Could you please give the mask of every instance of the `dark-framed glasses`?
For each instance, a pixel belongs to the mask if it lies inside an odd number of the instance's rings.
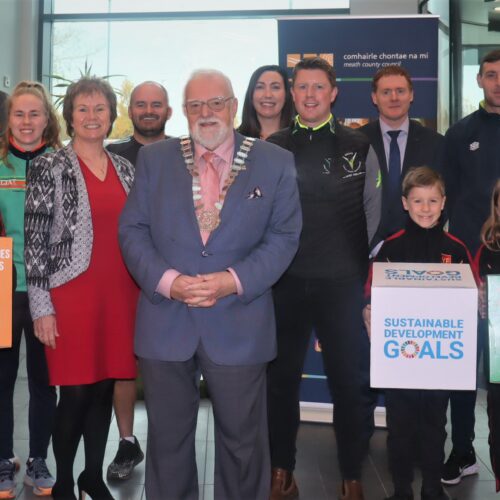
[[[227,101],[234,99],[234,96],[228,97],[224,97],[220,96],[209,99],[207,101],[193,100],[185,102],[185,106],[187,113],[193,115],[200,114],[202,109],[203,105],[207,105],[210,110],[217,112],[222,111],[225,107]]]

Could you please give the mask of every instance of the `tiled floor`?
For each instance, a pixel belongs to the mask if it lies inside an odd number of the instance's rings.
[[[325,424],[302,424],[299,433],[297,446],[298,450],[296,476],[301,494],[300,500],[331,500],[337,498],[336,489],[339,479],[336,463],[336,448],[332,427]],[[487,438],[488,434],[486,414],[485,391],[480,389],[476,412],[476,439],[474,443],[480,465],[480,475],[466,478],[460,485],[447,489],[450,498],[465,500],[492,500],[498,497],[494,493],[495,484],[489,461]],[[203,401],[199,413],[196,441],[200,491],[200,500],[213,500],[213,468],[214,462],[213,417],[209,401]],[[371,441],[370,453],[364,465],[363,476],[366,500],[380,500],[392,492],[390,478],[386,462],[386,430],[377,430]],[[15,451],[24,462],[28,451],[27,430],[27,382],[24,368],[22,367],[16,388],[15,399]],[[117,500],[144,500],[144,462],[135,469],[132,477],[125,483],[108,485]],[[135,432],[143,448],[146,448],[147,420],[145,408],[142,402],[137,405],[136,413]],[[114,421],[111,426],[105,462],[106,466],[113,458],[117,448],[118,432]],[[39,498],[34,496],[31,488],[23,485],[22,481],[24,469],[18,476],[18,498],[23,500]],[[83,454],[80,448],[75,465],[75,477],[83,467]],[[52,471],[56,471],[51,449],[48,464]],[[418,475],[415,487],[415,498],[419,498]]]

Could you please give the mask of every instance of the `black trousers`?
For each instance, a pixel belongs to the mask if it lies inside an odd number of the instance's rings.
[[[489,429],[489,436],[488,440],[489,446],[491,464],[496,478],[496,487],[498,492],[500,484],[500,384],[496,383],[488,383],[487,405]]]
[[[477,391],[450,391],[450,398],[451,439],[454,451],[460,456],[467,455],[472,449],[475,436],[474,428],[475,426],[475,408]],[[488,325],[486,320],[478,319],[477,353],[478,365],[481,354],[484,353],[483,357],[484,369],[486,380],[489,380],[488,355]]]
[[[437,496],[441,489],[441,469],[444,458],[444,446],[446,438],[446,413],[449,395],[449,391],[428,390],[389,389],[385,390],[388,433],[387,447],[390,467],[396,494],[403,495],[410,494],[414,466],[418,461],[422,474],[422,493],[430,497]]]
[[[334,423],[338,449],[338,459],[343,479],[359,479],[361,472],[361,462],[366,449],[363,432],[360,361],[361,351],[361,332],[362,286],[361,282],[336,283],[326,279],[305,279],[286,275],[275,285],[274,294],[277,328],[278,357],[270,363],[268,370],[268,407],[272,466],[292,471],[295,467],[296,438],[300,421],[299,392],[303,366],[311,333],[313,328],[321,344],[324,365],[330,391],[335,404]]]
[[[14,421],[13,398],[19,363],[19,355],[22,332],[24,331],[26,344],[26,358],[29,392],[29,437],[30,457],[39,457],[46,458],[48,446],[53,426],[56,404],[56,392],[54,387],[49,386],[48,375],[44,346],[34,335],[33,324],[29,309],[28,297],[26,292],[15,292],[13,298],[13,342],[11,348],[0,349],[0,458],[4,459],[14,457],[13,442]]]
[[[474,426],[475,428],[475,408],[477,391],[452,391],[450,394],[450,409],[451,431],[451,437],[453,448],[459,456],[467,455],[471,450],[473,446],[473,441],[475,437]]]

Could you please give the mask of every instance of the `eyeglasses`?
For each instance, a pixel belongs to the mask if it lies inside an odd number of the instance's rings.
[[[209,99],[206,101],[195,100],[189,101],[184,104],[188,114],[195,115],[200,114],[203,106],[206,104],[210,110],[217,112],[221,111],[226,107],[226,102],[235,98],[233,97],[224,97],[220,96]]]

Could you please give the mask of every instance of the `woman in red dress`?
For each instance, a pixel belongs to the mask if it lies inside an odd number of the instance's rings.
[[[102,79],[85,77],[69,86],[63,105],[63,114],[72,143],[57,152],[42,156],[33,163],[28,179],[26,202],[26,259],[28,291],[36,336],[45,344],[51,384],[60,386],[60,395],[53,438],[53,445],[57,468],[57,479],[52,492],[53,498],[74,499],[73,462],[82,435],[85,446],[85,468],[78,478],[79,497],[86,491],[94,500],[113,498],[102,479],[102,467],[112,411],[113,380],[136,378],[136,366],[133,350],[133,328],[138,291],[123,262],[118,244],[118,219],[133,178],[133,167],[128,161],[105,150],[103,144],[116,117],[116,97],[109,84]]]

